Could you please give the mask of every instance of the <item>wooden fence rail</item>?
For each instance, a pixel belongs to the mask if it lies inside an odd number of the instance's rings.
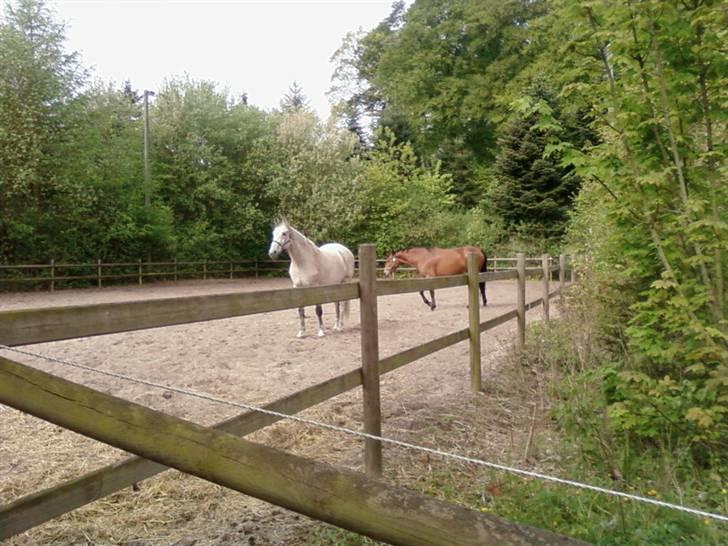
[[[271,276],[285,276],[289,264],[288,260],[265,260],[261,259],[241,260],[153,261],[147,262],[140,260],[133,262],[104,262],[99,258],[95,263],[57,263],[52,259],[49,264],[20,264],[14,265],[0,264],[0,291],[9,289],[19,284],[47,284],[49,291],[54,291],[61,283],[78,282],[84,281],[99,288],[109,281],[128,281],[132,280],[141,285],[146,279],[165,280],[223,278],[229,278]],[[492,272],[514,269],[516,258],[488,258],[488,267]],[[377,271],[383,271],[385,260],[377,259]],[[414,272],[413,268],[403,266],[398,270],[405,273]],[[41,275],[29,275],[25,272],[37,271]],[[530,263],[538,259],[528,259]],[[358,258],[355,265],[358,271]]]
[[[549,292],[548,281],[554,268],[550,259],[540,258],[542,268],[525,268],[526,259],[519,254],[518,271],[478,273],[473,267],[468,275],[427,279],[375,280],[374,252],[362,247],[364,267],[369,270],[359,282],[321,287],[180,298],[164,300],[0,312],[0,344],[19,345],[238,316],[360,297],[363,313],[373,313],[373,319],[362,316],[362,367],[269,404],[268,409],[293,414],[360,385],[364,386],[365,414],[373,416],[369,427],[381,427],[378,390],[379,376],[466,339],[471,339],[471,349],[476,352],[473,340],[483,332],[515,318],[525,317],[526,310],[542,305],[563,290],[565,258],[559,260],[559,288]],[[477,303],[477,281],[517,279],[518,301],[517,309],[481,323],[471,315],[469,327],[384,358],[378,356],[377,341],[376,299],[380,296],[455,286],[468,285]],[[80,478],[22,498],[0,509],[0,540],[165,470],[164,466],[135,457],[90,473]],[[279,419],[266,415],[248,412],[220,424],[216,428],[244,436]],[[525,277],[530,274],[544,277],[543,296],[525,304]],[[366,461],[380,461],[367,466],[368,473],[377,476],[381,471],[381,447],[378,442],[368,442]],[[480,354],[471,354],[471,374],[473,389],[479,391]],[[363,371],[367,359],[369,372]],[[374,297],[365,296],[368,290]]]

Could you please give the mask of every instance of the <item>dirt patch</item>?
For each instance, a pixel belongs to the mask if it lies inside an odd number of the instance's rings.
[[[220,398],[261,405],[359,366],[359,304],[352,301],[351,316],[343,332],[333,332],[333,305],[325,306],[326,338],[317,338],[313,309],[308,309],[308,338],[296,339],[298,318],[295,310],[28,346],[31,351],[129,376],[204,392]],[[125,490],[35,528],[6,542],[10,545],[45,544],[257,544],[262,545],[299,544],[313,523],[307,518],[171,470],[142,483],[139,491]],[[383,435],[465,454],[492,444],[494,456],[520,450],[529,427],[530,408],[515,412],[498,407],[505,391],[498,358],[511,345],[513,321],[482,335],[485,395],[470,394],[468,344],[463,342],[382,377]],[[126,457],[125,453],[0,405],[0,500],[2,504]],[[380,355],[384,357],[467,326],[466,292],[463,287],[437,291],[438,309],[433,312],[414,294],[390,296],[379,299]],[[0,295],[0,310],[172,297],[290,287],[286,279],[191,281],[141,286]],[[240,413],[234,408],[3,351],[6,356],[86,385],[207,426]],[[250,439],[322,461],[358,470],[362,468],[362,442],[358,439],[288,421],[251,435]],[[361,395],[357,389],[302,413],[309,418],[358,430],[361,426]],[[410,463],[431,464],[418,454],[404,453],[398,448],[385,448],[385,477],[398,483],[418,483]],[[515,307],[514,281],[488,283],[488,308],[481,308],[482,320],[505,313]],[[540,282],[529,283],[527,300],[540,296]],[[468,435],[447,434],[467,421]],[[503,438],[504,422],[518,437]],[[540,320],[541,310],[529,311],[529,320]]]

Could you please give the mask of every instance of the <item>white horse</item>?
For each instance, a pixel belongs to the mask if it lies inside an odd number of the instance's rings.
[[[336,243],[325,244],[319,247],[304,235],[289,225],[286,220],[282,220],[274,228],[272,234],[272,241],[268,253],[271,258],[276,259],[284,249],[289,254],[291,261],[289,273],[294,287],[305,287],[341,283],[349,281],[353,278],[354,270],[354,257],[351,251],[343,245]],[[334,330],[339,330],[343,328],[343,316],[347,317],[349,313],[349,300],[343,301],[343,315],[340,303],[335,301],[336,319]],[[321,304],[317,304],[315,308],[319,326],[318,337],[325,336],[322,317],[323,313]],[[305,333],[305,319],[304,308],[300,306],[299,311],[300,328],[297,337],[303,337]]]

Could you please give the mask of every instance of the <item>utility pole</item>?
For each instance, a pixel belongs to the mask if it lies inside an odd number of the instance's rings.
[[[156,94],[152,91],[144,90],[144,169],[144,193],[145,207],[149,209],[151,200],[150,195],[151,192],[150,187],[149,152],[149,118],[148,114],[149,96],[153,96]]]

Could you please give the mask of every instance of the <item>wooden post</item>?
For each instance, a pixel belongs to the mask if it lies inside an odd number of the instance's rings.
[[[517,322],[517,326],[516,349],[520,351],[525,347],[525,332],[526,324],[525,295],[526,282],[525,257],[525,253],[517,253],[517,311],[518,315]]]
[[[566,258],[564,254],[560,254],[559,259],[559,302],[563,307],[564,301],[565,276],[565,266]]]
[[[177,259],[175,256],[174,261],[174,280],[177,281],[178,279],[178,266]]]
[[[143,278],[143,268],[141,259],[138,259],[138,284],[142,286]]]
[[[51,259],[50,267],[51,269],[51,274],[50,291],[53,292],[55,288],[55,260]]]
[[[254,264],[255,270],[255,278],[258,279],[259,275],[258,263],[258,259],[256,257],[255,262],[255,266]]]
[[[550,259],[547,253],[542,255],[543,288],[543,308],[544,318],[547,322],[550,317],[550,304],[549,299],[550,277],[551,276],[550,269]]]
[[[207,259],[204,259],[203,262],[203,280],[206,280],[207,278]]]
[[[479,270],[477,262],[477,256],[474,252],[467,255],[468,275],[468,294],[469,318],[470,360],[471,390],[476,393],[482,391],[481,356],[480,333],[479,327],[480,323],[480,309],[478,280]]]
[[[102,287],[102,265],[101,259],[97,259],[97,281],[98,289]]]
[[[313,461],[189,422],[85,387],[7,359],[0,357],[0,401],[12,407],[116,447],[271,503],[391,544],[446,546],[501,546],[505,544],[568,546],[583,543],[539,529],[507,522],[499,518],[425,496],[407,489],[372,480],[358,473]],[[7,530],[0,526],[0,537]]]
[[[363,382],[364,432],[381,437],[381,418],[379,372],[378,319],[376,284],[376,255],[375,244],[361,244],[359,248],[359,285],[361,338],[361,355]],[[382,451],[381,442],[377,440],[365,439],[365,467],[367,475],[371,477],[380,477],[382,473]]]
[[[233,279],[233,262],[231,260],[230,264],[230,268],[229,277],[231,279]]]

